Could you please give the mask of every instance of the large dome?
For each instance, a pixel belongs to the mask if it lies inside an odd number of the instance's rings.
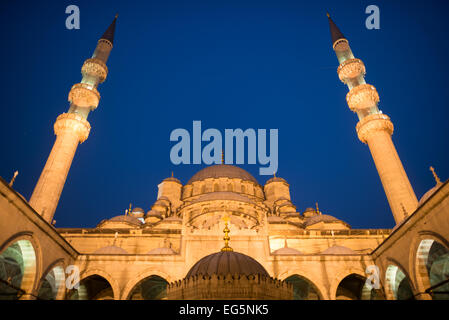
[[[222,251],[217,253],[211,254],[199,260],[190,270],[186,276],[186,278],[199,275],[209,275],[207,276],[216,275],[225,276],[229,274],[247,275],[245,276],[260,274],[268,277],[269,275],[262,265],[254,259],[244,254],[231,251]]]
[[[192,177],[186,184],[190,184],[196,181],[200,181],[209,178],[219,178],[223,177],[232,178],[238,178],[246,181],[250,181],[259,184],[257,180],[249,173],[243,169],[236,166],[224,164],[217,165],[213,165],[205,168],[199,171],[194,175]]]

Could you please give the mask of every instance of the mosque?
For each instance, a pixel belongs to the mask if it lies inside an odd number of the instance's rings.
[[[54,127],[56,140],[30,199],[26,199],[13,189],[14,177],[9,183],[0,178],[0,299],[87,300],[214,299],[378,300],[429,299],[449,299],[449,184],[441,181],[432,169],[437,184],[418,201],[392,141],[393,123],[378,107],[379,97],[375,87],[365,82],[365,64],[353,55],[348,41],[328,15],[333,49],[340,64],[337,71],[340,80],[348,86],[347,104],[359,119],[356,128],[359,139],[369,147],[396,223],[394,229],[354,229],[347,223],[320,210],[318,206],[299,211],[291,198],[287,180],[275,176],[262,185],[248,172],[236,166],[223,163],[209,166],[196,173],[184,184],[173,176],[164,179],[158,186],[157,200],[147,209],[130,207],[125,215],[107,217],[94,228],[55,228],[52,222],[77,146],[88,138],[91,126],[86,118],[98,106],[100,98],[98,87],[108,76],[107,61],[113,45],[117,16],[99,40],[92,57],[84,62],[81,71],[83,80],[71,88],[68,96],[69,110],[57,117]]]

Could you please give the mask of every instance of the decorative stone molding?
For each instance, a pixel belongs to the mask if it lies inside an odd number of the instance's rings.
[[[356,127],[356,130],[359,138],[363,143],[367,143],[367,140],[372,133],[378,131],[385,131],[389,134],[392,135],[394,128],[393,124],[388,116],[384,114],[371,114],[359,121]]]
[[[113,46],[113,45],[109,40],[101,38],[98,42],[99,43],[104,43],[110,46],[112,50]]]
[[[92,76],[98,78],[100,83],[104,82],[106,78],[108,73],[108,69],[105,63],[99,59],[95,58],[91,58],[86,60],[83,65],[81,71],[83,75],[87,75]]]
[[[190,299],[195,300],[206,299],[210,300],[221,299],[249,299],[272,300],[291,300],[293,297],[293,287],[291,283],[258,274],[248,276],[235,274],[233,275],[229,274],[226,276],[219,276],[215,275],[199,275],[170,283],[167,287],[167,298],[170,300],[179,300]]]
[[[342,39],[337,40],[333,45],[333,49],[339,51],[344,51],[349,49],[349,44],[347,39],[342,38]]]
[[[76,114],[72,113],[62,113],[57,119],[54,125],[54,129],[56,136],[68,131],[78,133],[80,143],[84,142],[88,137],[91,127],[88,121]]]
[[[93,110],[97,107],[99,103],[100,97],[98,90],[90,85],[83,83],[79,83],[74,85],[73,85],[69,93],[68,98],[69,102],[74,104],[79,107],[89,107]]]
[[[375,87],[371,85],[367,84],[361,84],[351,89],[347,95],[346,99],[350,109],[355,112],[359,110],[367,109],[372,107],[376,105],[379,101],[379,96],[377,91]]]
[[[344,83],[347,83],[348,80],[356,78],[361,75],[365,75],[366,71],[364,63],[359,59],[353,58],[355,59],[349,59],[341,63],[337,70],[338,75],[340,80]]]

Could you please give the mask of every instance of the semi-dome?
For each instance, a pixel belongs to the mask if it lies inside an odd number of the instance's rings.
[[[352,255],[357,253],[351,249],[347,247],[341,246],[333,246],[329,248],[320,253],[323,254],[352,254]]]
[[[185,277],[187,278],[199,275],[206,275],[210,276],[214,275],[225,276],[229,274],[235,274],[248,276],[257,274],[269,277],[268,273],[262,265],[254,259],[244,254],[232,251],[219,251],[221,252],[214,253],[200,259],[190,270]]]
[[[196,181],[200,181],[209,178],[220,178],[224,177],[231,178],[236,178],[241,179],[245,181],[250,181],[256,184],[259,184],[257,180],[249,173],[245,170],[236,166],[224,164],[215,165],[209,166],[199,171],[194,175],[192,177],[186,184],[190,184]]]

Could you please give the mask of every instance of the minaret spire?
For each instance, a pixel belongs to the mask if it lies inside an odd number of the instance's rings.
[[[113,45],[112,44],[114,36],[117,15],[103,36],[98,42],[92,58],[86,60],[81,68],[82,78],[81,82],[73,85],[69,93],[68,98],[70,105],[68,112],[58,116],[54,125],[54,131],[56,136],[56,140],[31,197],[29,203],[47,222],[51,223],[74,156],[78,145],[83,142],[88,138],[91,127],[87,119],[89,112],[97,108],[100,100],[100,95],[97,89],[98,85],[106,79],[108,72],[106,64]]]
[[[113,44],[115,31],[117,18],[118,18],[118,14],[116,14],[115,18],[102,36],[101,39],[107,40],[112,44]]]
[[[346,97],[349,108],[356,113],[359,119],[356,129],[359,139],[368,145],[376,166],[396,223],[400,222],[416,210],[418,201],[391,138],[393,131],[393,124],[388,116],[378,109],[379,96],[375,87],[365,82],[365,75],[366,71],[364,63],[359,59],[355,58],[347,40],[328,14],[333,48],[340,64],[337,70],[340,80],[348,86],[349,92]]]
[[[338,40],[346,38],[344,36],[338,27],[331,18],[329,13],[326,13],[327,17],[328,17],[330,30],[332,42],[333,46]]]

